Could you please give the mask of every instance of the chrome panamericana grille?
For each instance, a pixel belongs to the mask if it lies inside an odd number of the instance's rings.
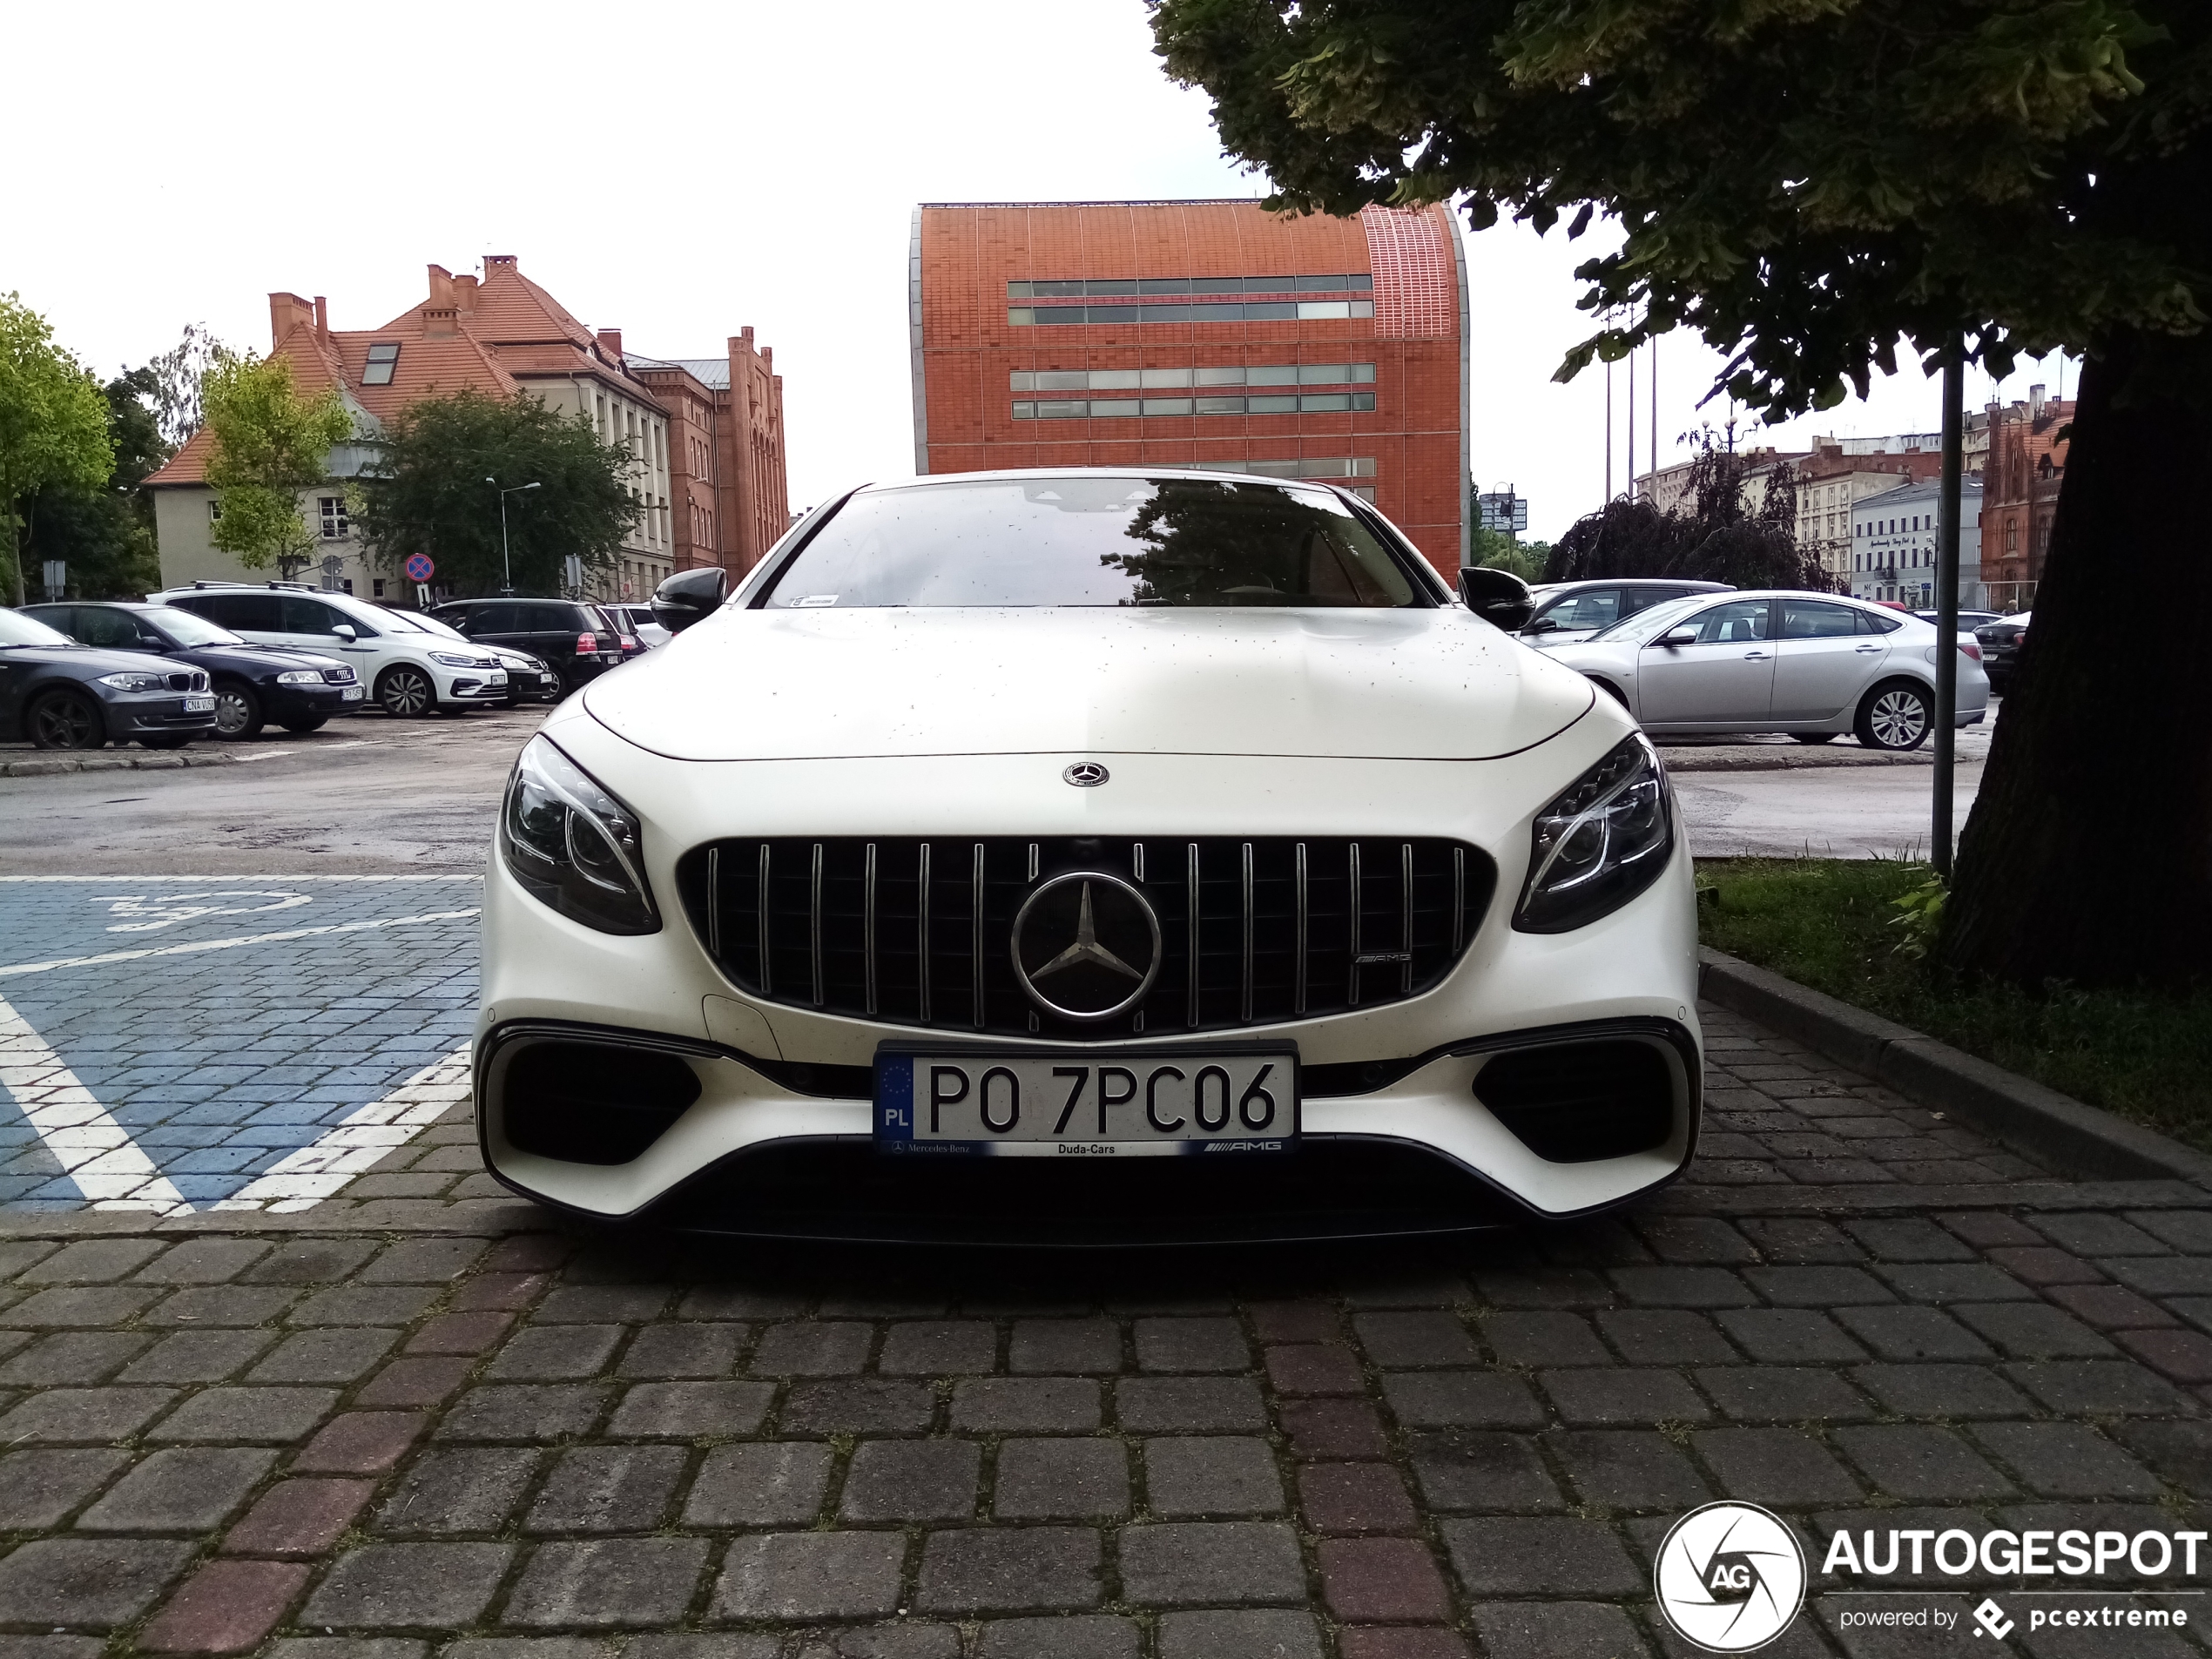
[[[680,895],[698,935],[724,973],[748,993],[769,1001],[891,1023],[960,1032],[1104,1040],[1271,1024],[1394,1002],[1430,989],[1456,963],[1482,921],[1495,887],[1495,866],[1480,849],[1441,839],[1331,838],[1056,839],[943,838],[730,840],[694,849],[678,863]],[[1106,1022],[1073,1023],[1038,1012],[1015,979],[1008,941],[1015,914],[1039,882],[1070,871],[1096,871],[1135,882],[1157,914],[1163,939],[1159,972],[1142,1003]]]

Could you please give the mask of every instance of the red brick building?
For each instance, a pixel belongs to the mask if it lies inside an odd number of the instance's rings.
[[[2028,401],[1987,409],[1990,438],[1980,515],[1982,577],[1992,607],[2012,611],[2031,608],[2042,571],[2069,446],[2060,434],[2068,428],[2075,411],[2074,401],[2047,398],[2044,386],[2032,386]]]
[[[335,389],[354,417],[357,436],[372,441],[385,421],[415,401],[472,390],[496,397],[532,396],[564,413],[582,415],[604,442],[626,447],[634,459],[631,483],[640,510],[598,597],[641,600],[670,571],[718,562],[736,575],[751,568],[786,527],[782,382],[749,327],[728,341],[727,358],[666,361],[626,354],[619,329],[590,330],[544,287],[522,273],[515,255],[486,255],[482,279],[428,265],[425,300],[375,329],[334,329],[324,299],[271,294],[272,354],[290,361],[295,386],[308,395]],[[146,482],[154,494],[165,582],[253,576],[209,541],[212,509],[204,475],[212,438],[203,429]],[[400,584],[370,560],[353,534],[341,489],[372,455],[360,443],[332,451],[332,484],[303,493],[301,507],[337,567],[329,585],[382,598]],[[483,510],[496,512],[498,496],[489,494]]]
[[[1467,275],[1449,210],[1367,209],[1355,218],[1278,218],[1250,200],[1081,203],[925,204],[914,211],[910,254],[909,315],[917,471],[926,474],[1071,464],[1183,466],[1332,480],[1367,496],[1447,575],[1464,561],[1469,545]]]

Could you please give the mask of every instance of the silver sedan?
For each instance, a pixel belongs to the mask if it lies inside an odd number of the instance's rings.
[[[1579,671],[1617,699],[1655,736],[1784,732],[1804,743],[1823,743],[1851,732],[1867,747],[1908,752],[1924,742],[1934,723],[1938,631],[1908,613],[1837,595],[1771,591],[1694,596],[1644,610],[1582,642],[1547,652],[1554,660]],[[1963,632],[1959,637],[1955,725],[1975,725],[1984,718],[1989,691],[1977,644]]]

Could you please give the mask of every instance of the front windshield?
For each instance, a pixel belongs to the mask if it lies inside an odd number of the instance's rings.
[[[1411,574],[1332,492],[1260,482],[1076,474],[870,490],[850,498],[778,577],[765,602],[769,608],[1014,607],[1404,607],[1432,603]]]
[[[415,613],[392,610],[383,613],[395,629],[401,631],[416,631],[467,642],[466,637],[439,618]]]
[[[1655,604],[1621,620],[1591,636],[1590,643],[1607,639],[1652,637],[1675,620],[1711,599],[1710,593],[1701,593]]]
[[[37,620],[13,610],[0,608],[0,648],[17,646],[69,646],[74,643],[67,636]]]
[[[176,642],[186,647],[242,644],[246,643],[237,635],[194,613],[172,606],[159,606],[138,613],[142,619],[155,625]]]

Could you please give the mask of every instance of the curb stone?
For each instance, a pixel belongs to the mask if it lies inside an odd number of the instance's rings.
[[[1721,1006],[1753,1018],[1927,1107],[1950,1111],[2012,1149],[2057,1167],[2112,1178],[2168,1177],[2212,1188],[2212,1157],[1912,1030],[1747,962],[1700,946],[1700,995]]]
[[[0,777],[40,777],[70,773],[131,770],[164,770],[193,766],[237,764],[239,757],[227,751],[219,750],[196,756],[179,751],[150,751],[142,755],[90,755],[81,759],[51,754],[28,759],[0,761]]]

